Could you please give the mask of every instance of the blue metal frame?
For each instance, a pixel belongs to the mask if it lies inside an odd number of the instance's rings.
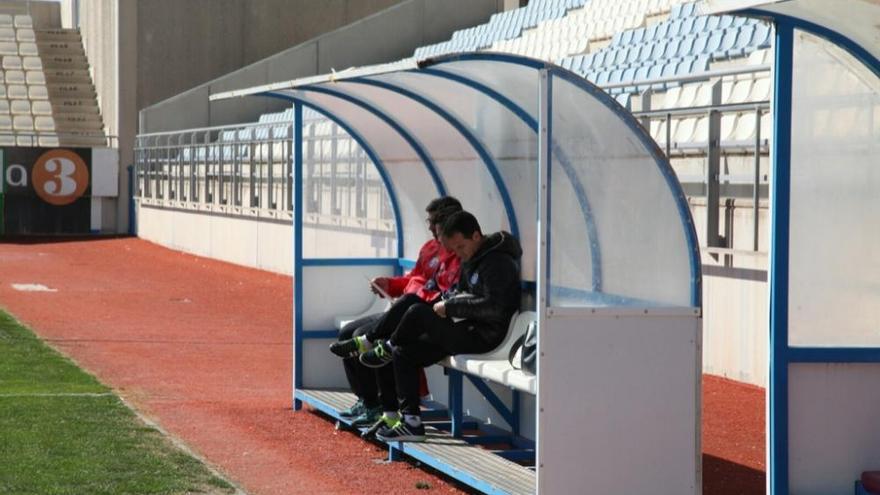
[[[310,258],[301,260],[304,266],[395,266],[399,266],[400,260],[396,258]]]
[[[373,104],[352,95],[332,89],[319,86],[304,86],[296,89],[303,91],[310,91],[334,97],[353,104],[369,112],[384,122],[402,137],[413,149],[418,156],[422,161],[433,181],[439,196],[446,196],[447,194],[445,183],[441,177],[431,156],[426,152],[423,144],[417,139],[401,124],[395,119],[385,113]]]
[[[787,360],[788,340],[788,292],[790,196],[791,138],[793,46],[793,27],[786,23],[777,23],[775,31],[775,65],[773,138],[772,173],[771,237],[769,289],[770,293],[770,379],[771,383],[769,411],[770,417],[769,446],[770,452],[769,481],[771,493],[789,494],[788,463],[788,366]]]
[[[506,212],[511,231],[514,236],[519,237],[518,223],[509,193],[502,177],[494,160],[484,144],[462,123],[443,107],[424,96],[404,88],[388,82],[365,78],[354,78],[345,81],[347,82],[363,84],[381,88],[404,96],[424,106],[446,121],[468,142],[484,163],[498,190]]]
[[[294,332],[294,363],[293,376],[294,391],[293,410],[301,410],[303,401],[296,399],[296,390],[302,388],[303,362],[303,348],[302,344],[303,330],[303,302],[302,289],[303,245],[303,221],[301,204],[303,185],[302,173],[303,169],[302,136],[302,103],[294,102],[294,136],[293,197],[296,204],[294,208],[293,231],[293,262]]]

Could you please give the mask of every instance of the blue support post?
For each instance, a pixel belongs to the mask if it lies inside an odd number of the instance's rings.
[[[463,400],[463,380],[462,373],[457,370],[452,369],[448,369],[448,376],[449,386],[448,390],[449,398],[449,409],[451,424],[451,432],[453,437],[458,438],[462,436]]]
[[[514,389],[512,392],[512,425],[511,423],[513,437],[519,436],[520,432],[521,412],[521,406],[520,401],[521,395],[519,391]]]
[[[302,145],[302,103],[294,102],[294,131],[293,202],[294,217],[293,222],[293,253],[294,275],[293,279],[294,301],[294,357],[294,375],[293,379],[294,389],[302,388],[303,380],[303,331],[302,327],[303,319],[302,270],[303,263],[302,222],[302,192],[303,188],[302,177],[303,164]],[[302,402],[294,397],[293,406],[294,411],[302,409]]]
[[[770,412],[769,478],[771,493],[789,494],[788,409],[788,294],[790,205],[791,137],[793,53],[793,26],[786,22],[776,22],[774,86],[774,107],[772,164],[771,247],[769,287],[770,293]]]

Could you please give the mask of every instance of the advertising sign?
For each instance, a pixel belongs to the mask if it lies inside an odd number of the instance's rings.
[[[0,233],[13,234],[67,234],[88,233],[90,228],[91,149],[85,148],[60,149],[40,148],[3,148],[2,153],[2,195],[0,199],[3,215]]]

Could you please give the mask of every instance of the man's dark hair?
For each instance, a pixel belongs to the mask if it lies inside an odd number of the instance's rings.
[[[443,236],[447,238],[459,233],[468,238],[472,237],[474,232],[478,232],[482,235],[480,226],[476,218],[470,213],[466,211],[460,211],[450,215],[442,225],[441,230]]]
[[[462,206],[459,200],[451,196],[444,196],[433,199],[424,210],[428,213],[432,214],[440,210],[449,208],[451,210],[458,211],[462,211]]]

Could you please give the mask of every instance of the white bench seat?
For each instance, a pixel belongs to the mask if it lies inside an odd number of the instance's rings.
[[[388,300],[379,297],[375,297],[373,303],[362,313],[355,315],[336,316],[334,319],[334,324],[337,330],[341,330],[346,325],[351,322],[366,316],[387,311],[391,304]]]
[[[482,359],[482,355],[460,355],[449,357],[441,361],[441,365],[470,374],[522,391],[535,395],[537,391],[537,376],[513,368],[507,359]]]
[[[513,316],[505,339],[493,351],[483,354],[465,354],[447,357],[438,364],[486,379],[512,388],[532,394],[537,394],[537,380],[535,376],[513,368],[507,359],[513,343],[525,333],[530,323],[538,318],[536,313],[531,311],[519,312]]]

